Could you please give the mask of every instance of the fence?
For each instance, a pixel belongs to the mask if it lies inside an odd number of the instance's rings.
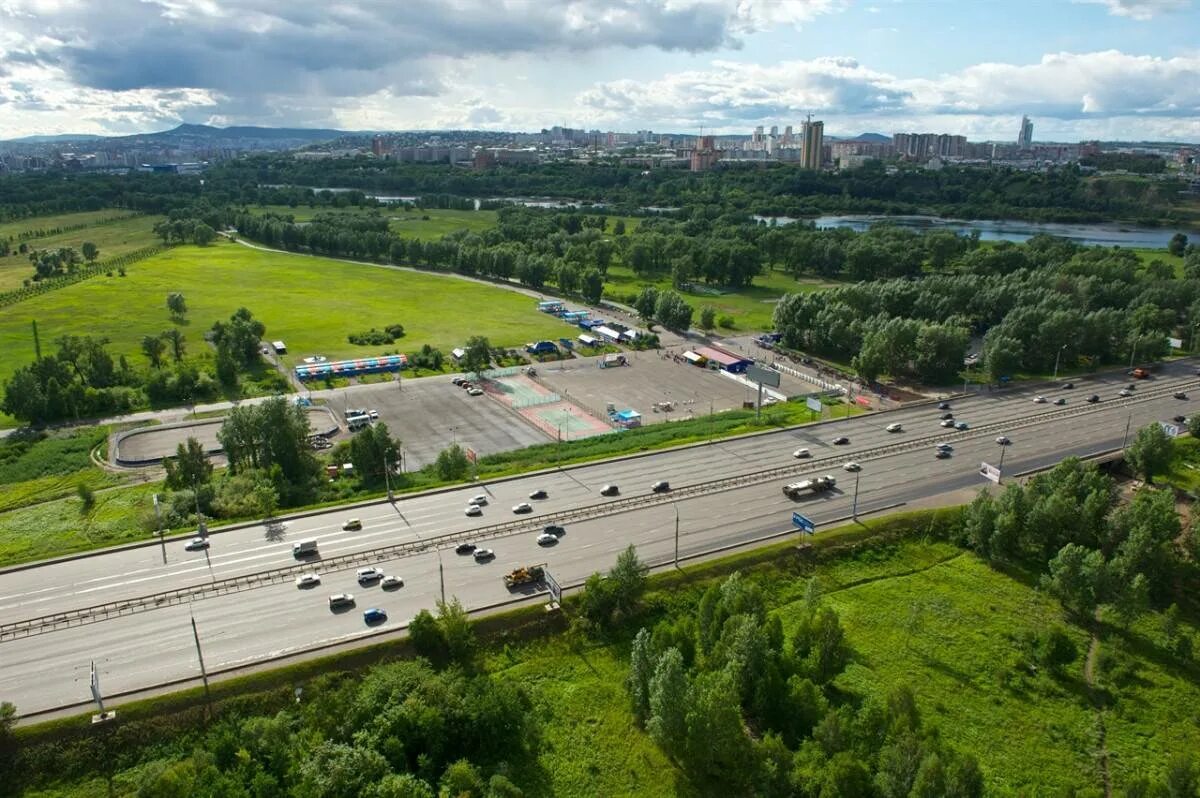
[[[541,395],[530,397],[523,399],[512,399],[511,406],[515,409],[523,409],[531,407],[552,404],[562,401],[560,395],[556,393]]]
[[[521,372],[523,367],[519,366],[489,369],[479,373],[481,378],[494,379],[504,377],[514,376]]]
[[[758,360],[756,362],[765,367],[769,367],[815,385],[827,391],[834,391],[840,394],[846,394],[847,390],[844,386],[834,383],[828,382],[818,377],[777,362],[772,362],[768,363],[764,361]]]

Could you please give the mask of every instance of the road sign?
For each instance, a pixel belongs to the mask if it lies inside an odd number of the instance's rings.
[[[470,447],[465,447],[465,455],[469,462],[473,464],[477,464],[477,453]]]
[[[793,511],[792,516],[793,524],[806,534],[814,534],[815,530],[815,523],[800,513]]]
[[[806,405],[809,410],[815,413],[821,413],[823,409],[823,406],[820,399],[816,397],[808,397],[806,400]]]
[[[1181,427],[1175,424],[1161,421],[1159,423],[1166,434],[1170,437],[1178,437],[1181,433]]]
[[[559,584],[547,568],[543,568],[543,578],[549,590],[552,602],[561,604],[562,596],[562,590]]]
[[[1170,348],[1175,349],[1183,349],[1183,343],[1182,339],[1170,337],[1167,338]]]
[[[980,474],[989,480],[999,485],[1001,473],[998,467],[982,462],[980,469]]]
[[[762,367],[755,364],[747,366],[746,375],[751,381],[772,387],[778,388],[780,384],[780,373],[771,369]]]

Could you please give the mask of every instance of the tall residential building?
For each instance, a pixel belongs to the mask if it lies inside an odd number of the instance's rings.
[[[810,117],[803,123],[802,134],[802,145],[801,164],[803,168],[815,170],[819,170],[822,166],[823,138],[823,121],[813,122]]]
[[[1018,147],[1023,150],[1031,149],[1033,141],[1033,123],[1027,116],[1023,116],[1017,141]]]

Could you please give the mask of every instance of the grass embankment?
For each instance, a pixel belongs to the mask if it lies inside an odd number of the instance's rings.
[[[1182,490],[1196,494],[1200,494],[1200,439],[1186,436],[1174,439],[1174,456],[1164,481]]]
[[[34,271],[27,254],[20,254],[17,250],[18,243],[26,244],[30,252],[37,250],[52,250],[69,247],[79,250],[85,241],[93,242],[99,249],[98,263],[162,242],[153,232],[153,225],[162,218],[157,216],[136,216],[132,218],[120,218],[129,215],[128,211],[112,210],[36,218],[0,225],[0,239],[32,230],[48,230],[58,227],[75,227],[82,224],[86,227],[38,238],[32,238],[12,243],[12,253],[7,257],[0,257],[0,292],[21,288],[24,280],[33,276]]]
[[[1087,631],[1069,623],[1056,603],[1034,588],[1029,574],[997,572],[971,554],[933,538],[955,521],[955,510],[909,513],[819,533],[810,552],[797,553],[794,540],[652,576],[644,617],[631,627],[695,610],[704,590],[736,568],[759,585],[789,634],[810,578],[816,578],[826,599],[839,613],[853,652],[852,663],[835,683],[849,701],[880,698],[902,685],[913,690],[922,716],[953,746],[978,758],[991,795],[1102,794],[1095,762],[1095,714],[1088,701],[1082,673]],[[562,623],[533,607],[484,620],[483,670],[526,691],[545,731],[536,784],[516,780],[533,795],[704,795],[633,723],[624,686],[629,646],[624,634],[612,643],[561,635]],[[1169,756],[1200,745],[1194,710],[1200,698],[1194,663],[1180,660],[1157,645],[1161,616],[1146,615],[1129,634],[1108,633],[1102,644],[1100,678],[1110,695],[1106,724],[1116,793],[1138,776],[1161,774]],[[305,685],[305,702],[321,700],[310,678],[408,654],[403,640],[394,642],[215,685],[218,714],[271,714],[292,703],[291,687]],[[123,749],[121,761],[133,763],[145,757],[181,758],[191,753],[189,738],[200,726],[200,689],[121,707],[127,740],[154,739],[154,750]],[[1029,671],[1017,640],[1059,625],[1066,627],[1080,654],[1059,676]],[[25,745],[58,746],[87,727],[86,717],[17,730]],[[66,783],[46,795],[73,795],[94,781]],[[877,539],[848,547],[840,544],[866,535]],[[81,757],[79,750],[64,746],[52,749]]]
[[[0,440],[0,513],[74,494],[80,483],[93,490],[120,484],[122,479],[95,466],[90,459],[91,450],[104,444],[110,428],[101,426],[51,433],[24,433]]]

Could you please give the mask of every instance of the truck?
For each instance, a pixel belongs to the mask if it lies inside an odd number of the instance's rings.
[[[503,577],[506,586],[510,589],[538,582],[542,580],[544,575],[544,567],[541,565],[530,565],[517,568]]]
[[[557,352],[557,348],[553,341],[543,340],[541,341],[533,342],[526,344],[526,352],[534,354],[547,354]]]
[[[784,485],[783,490],[784,494],[790,498],[796,498],[813,493],[820,493],[832,489],[836,484],[836,479],[831,475],[817,476]]]
[[[300,558],[316,554],[318,551],[318,542],[315,538],[294,543],[292,547],[292,553],[295,558]]]
[[[1130,374],[1136,379],[1147,379],[1150,375],[1149,370],[1143,367],[1136,367]]]

